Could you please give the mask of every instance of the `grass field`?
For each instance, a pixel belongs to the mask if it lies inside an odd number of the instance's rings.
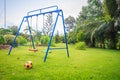
[[[43,60],[45,53],[46,52],[42,52],[43,49],[47,49],[44,47],[40,47],[38,52],[35,53],[33,52],[28,51],[28,47],[22,47],[14,48],[12,51],[10,56],[7,55],[8,51],[9,50],[0,50],[0,80],[120,80],[120,51],[118,50],[99,49],[95,48],[88,48],[85,50],[76,50],[74,45],[69,45],[70,57],[71,58],[67,58],[65,50],[55,50],[50,53],[49,54],[46,62],[44,64]],[[33,63],[33,68],[28,70],[27,71],[24,67],[24,63],[29,60],[31,60]]]

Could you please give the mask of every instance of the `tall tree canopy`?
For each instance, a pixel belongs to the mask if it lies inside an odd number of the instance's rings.
[[[52,30],[53,24],[53,20],[51,12],[50,14],[48,14],[46,15],[46,19],[44,19],[43,30],[43,34],[46,35],[50,35]]]
[[[68,32],[71,32],[69,31],[73,29],[75,24],[75,21],[74,17],[70,16],[69,17],[65,19],[66,28]]]
[[[98,0],[88,0],[88,5],[83,7],[81,12],[79,14],[76,20],[75,29],[70,34],[70,35],[72,34],[76,35],[76,41],[80,39],[81,36],[77,36],[84,33],[85,35],[85,41],[88,46],[95,47],[100,47],[105,48],[105,47],[113,49],[116,49],[117,47],[117,45],[119,40],[118,31],[119,33],[120,17],[120,9],[118,5],[118,2],[120,1],[118,0],[102,0],[104,1]],[[69,38],[73,37],[75,36],[72,36]],[[116,1],[117,1],[118,1],[117,3]]]

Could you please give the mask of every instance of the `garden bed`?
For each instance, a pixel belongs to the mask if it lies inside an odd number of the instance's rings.
[[[9,49],[10,47],[10,45],[0,45],[0,49]]]

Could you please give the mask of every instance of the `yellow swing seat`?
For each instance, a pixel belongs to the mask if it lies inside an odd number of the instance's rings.
[[[29,48],[29,51],[32,51],[37,52],[39,50],[37,48],[33,49],[35,48]]]

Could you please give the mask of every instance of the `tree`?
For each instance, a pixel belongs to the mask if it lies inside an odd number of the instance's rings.
[[[8,26],[8,30],[9,28],[11,30],[13,35],[16,35],[16,33],[18,30],[18,26],[12,25],[14,26]]]
[[[76,31],[78,34],[81,30],[81,32],[85,32],[86,36],[85,40],[87,45],[92,46],[90,47],[95,47],[96,39],[95,34],[94,34],[101,22],[97,19],[103,15],[102,12],[102,5],[101,0],[88,0],[88,6],[85,6],[83,7],[81,13],[80,11],[78,18],[77,16],[76,27]]]
[[[59,33],[58,29],[57,32],[55,36],[55,43],[60,43],[61,42],[61,38],[59,34]]]
[[[74,17],[70,16],[69,17],[65,19],[65,20],[66,29],[69,33],[71,29],[72,30],[75,25],[75,21]]]
[[[31,39],[29,29],[27,25],[25,29],[24,30],[24,34],[25,32],[24,36],[28,38],[27,39],[29,42]],[[33,37],[34,38],[36,34],[36,31],[31,27],[30,26],[31,34]]]
[[[117,30],[117,34],[118,32],[117,37],[117,43],[119,51],[120,49],[120,0],[116,0],[116,2],[118,5],[118,7],[116,13],[116,17],[115,15],[116,19],[115,23],[115,27]]]
[[[69,33],[67,37],[68,39],[67,38],[68,42],[69,43],[75,44],[76,42],[76,33],[73,31],[69,32]]]
[[[115,17],[118,6],[116,2],[116,0],[104,0],[104,4],[103,2],[104,7],[102,8],[104,8],[103,12],[104,10],[104,15],[105,17],[108,16],[110,17],[109,24],[109,31],[110,37],[109,35],[110,39],[110,48],[112,49],[116,49],[116,47],[117,39],[116,41],[117,35],[116,37],[117,33],[117,30],[115,28],[115,24],[114,26],[115,22]]]
[[[0,46],[2,44],[6,44],[6,40],[5,40],[4,36],[0,35]]]
[[[10,29],[0,28],[0,34],[3,35],[8,34],[12,34],[12,31]]]
[[[44,24],[43,25],[43,34],[45,35],[49,35],[50,36],[52,30],[53,24],[52,14],[50,13],[46,15],[46,19]]]
[[[30,28],[31,32],[34,36],[36,34],[36,30],[34,30],[31,26]],[[26,28],[24,30],[25,34],[28,34],[29,33],[29,29],[27,25]]]

